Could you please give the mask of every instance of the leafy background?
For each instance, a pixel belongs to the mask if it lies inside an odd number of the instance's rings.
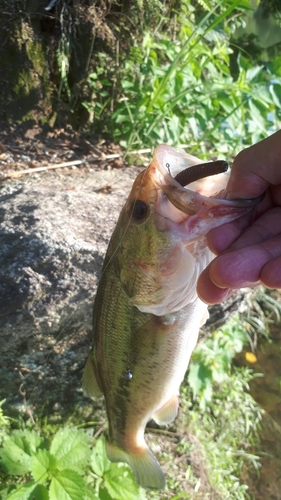
[[[101,129],[103,134],[107,134],[127,149],[147,147],[163,142],[173,145],[186,145],[191,153],[195,152],[200,156],[208,158],[210,154],[231,157],[235,151],[260,140],[280,127],[281,89],[280,85],[281,69],[281,57],[272,50],[272,57],[268,62],[262,59],[267,57],[255,44],[255,34],[240,43],[235,38],[236,31],[243,26],[252,11],[251,2],[245,1],[198,2],[182,1],[178,8],[169,13],[169,20],[162,16],[154,27],[145,26],[141,39],[135,38],[128,54],[121,56],[117,66],[112,67],[106,57],[95,72],[90,74],[88,83],[92,90],[92,103],[83,103],[91,113],[93,130]],[[114,92],[112,92],[112,80],[114,80]]]

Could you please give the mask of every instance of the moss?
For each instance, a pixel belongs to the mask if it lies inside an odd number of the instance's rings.
[[[158,0],[151,2],[147,0],[135,0],[118,3],[107,0],[98,0],[92,3],[71,2],[62,4],[58,3],[52,12],[46,12],[46,0],[0,0],[0,31],[1,35],[0,62],[1,87],[0,92],[0,117],[9,122],[25,120],[31,113],[36,122],[42,118],[53,121],[56,112],[56,125],[63,125],[67,122],[76,128],[83,126],[88,120],[88,113],[82,103],[88,101],[92,94],[87,83],[88,75],[98,67],[100,54],[106,55],[110,66],[115,69],[117,49],[120,41],[120,48],[127,52],[130,46],[132,25],[138,25],[135,36],[141,37],[141,24],[138,19],[151,18],[155,24],[162,10],[158,7],[163,4]],[[69,67],[64,75],[60,65],[59,54],[65,54]],[[110,12],[114,15],[104,17],[104,11]]]
[[[48,72],[48,67],[45,49],[41,40],[36,37],[31,27],[25,22],[11,26],[7,40],[5,53],[1,53],[2,67],[6,77],[3,86],[3,90],[0,100],[1,109],[6,111],[5,117],[8,121],[15,120],[37,119],[39,114],[49,114],[51,110],[51,99],[52,95]]]

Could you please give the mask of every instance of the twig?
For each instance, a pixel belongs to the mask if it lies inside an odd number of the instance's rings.
[[[87,421],[89,422],[85,422],[76,426],[78,430],[79,429],[88,428],[98,425],[102,425],[100,421]]]
[[[60,164],[54,164],[42,167],[31,168],[17,171],[5,175],[1,178],[12,178],[17,177],[21,175],[26,174],[37,172],[47,171],[48,170],[61,168],[80,165],[87,163],[109,160],[119,158],[125,156],[126,153],[121,153],[119,154],[115,154],[105,155],[100,158],[98,157],[89,158],[81,160],[76,160],[68,162],[58,163]],[[136,154],[140,155],[146,153],[150,153],[152,149],[148,149],[143,149],[132,151],[131,150],[131,154]]]
[[[19,175],[31,173],[36,172],[44,171],[52,169],[67,167],[71,166],[84,164],[87,161],[92,161],[90,160],[76,160],[74,161],[61,163],[59,164],[55,164],[43,167],[39,167],[26,169],[17,171],[11,173],[6,175],[5,177],[16,177]]]
[[[23,398],[23,402],[24,406],[26,412],[30,418],[32,423],[35,424],[35,423],[31,409],[27,404],[26,397],[26,391],[24,388],[23,390],[24,384],[21,384],[19,388],[19,392]]]
[[[97,438],[105,429],[107,427],[104,425],[94,434],[93,439]]]
[[[172,437],[176,437],[178,438],[182,436],[178,433],[170,431],[163,429],[158,429],[154,428],[146,427],[146,431],[149,433],[152,433],[164,435]]]

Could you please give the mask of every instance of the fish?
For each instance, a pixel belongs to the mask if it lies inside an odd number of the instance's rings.
[[[163,144],[156,148],[150,165],[137,176],[127,200],[122,210],[108,246],[95,299],[93,317],[93,345],[85,366],[83,377],[83,386],[85,393],[95,400],[104,396],[108,421],[108,433],[106,441],[107,457],[114,462],[125,462],[131,467],[137,482],[142,488],[162,490],[165,486],[165,476],[156,458],[146,443],[144,435],[147,422],[152,419],[159,425],[167,425],[177,417],[179,404],[179,389],[187,370],[191,354],[196,345],[200,328],[208,318],[207,305],[200,300],[196,292],[196,286],[199,275],[211,261],[214,256],[206,245],[206,235],[209,230],[243,215],[261,200],[226,200],[226,190],[214,195],[218,182],[210,182],[209,177],[200,180],[199,176],[212,175],[212,164],[203,170],[200,166],[200,159]],[[221,185],[227,184],[224,177]]]

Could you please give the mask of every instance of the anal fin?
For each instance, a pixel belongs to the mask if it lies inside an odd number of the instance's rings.
[[[90,397],[94,399],[98,399],[102,397],[104,395],[103,394],[100,388],[95,374],[93,357],[92,350],[89,355],[84,369],[82,381],[82,386],[85,393]]]
[[[178,394],[175,394],[168,402],[164,404],[162,408],[155,413],[152,418],[159,425],[166,425],[171,423],[176,417],[178,412],[179,402]]]
[[[151,451],[146,445],[138,450],[138,452],[131,453],[122,449],[117,446],[112,444],[107,441],[106,444],[106,450],[108,458],[113,462],[125,462],[131,467],[137,483],[143,488],[160,490],[165,488],[165,476],[156,458]]]

